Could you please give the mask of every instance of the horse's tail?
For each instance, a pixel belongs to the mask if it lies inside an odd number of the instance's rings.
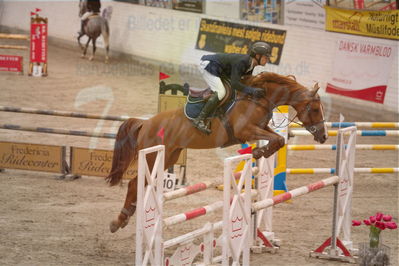
[[[107,7],[103,9],[101,16],[106,20],[109,22],[111,19],[112,13],[113,11],[112,6],[107,6]]]
[[[103,37],[106,51],[107,57],[108,59],[109,47],[109,37],[110,35],[109,24],[107,19],[104,19],[103,23],[101,25],[101,33]]]
[[[121,180],[124,173],[127,169],[132,161],[137,158],[138,150],[137,151],[138,145],[137,141],[139,132],[143,124],[144,120],[134,118],[130,118],[123,123],[119,128],[115,141],[113,157],[112,166],[110,173],[106,178],[106,181],[112,186],[118,184]]]

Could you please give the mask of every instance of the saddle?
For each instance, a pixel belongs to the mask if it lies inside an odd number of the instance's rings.
[[[195,119],[199,114],[212,93],[212,91],[209,87],[204,89],[190,87],[189,92],[186,103],[184,107],[184,111],[187,118],[191,120]],[[229,82],[222,80],[225,86],[226,90],[226,94],[224,98],[220,102],[214,113],[208,117],[208,122],[212,118],[219,116],[220,117],[222,116],[232,108],[235,102],[236,93],[230,86]]]
[[[228,141],[220,147],[226,147],[232,145],[241,143],[242,142],[235,138],[234,132],[233,128],[227,119],[225,114],[231,110],[234,105],[236,101],[236,92],[231,87],[230,83],[222,79],[223,84],[225,85],[226,91],[226,95],[219,104],[214,113],[209,115],[205,122],[210,129],[210,124],[212,119],[216,117],[221,121],[227,133],[228,137]],[[187,98],[187,101],[184,107],[184,112],[186,117],[191,120],[195,119],[198,116],[206,102],[212,94],[210,88],[203,89],[189,88],[189,94]]]

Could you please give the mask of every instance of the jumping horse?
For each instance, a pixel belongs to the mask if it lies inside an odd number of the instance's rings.
[[[252,87],[265,89],[265,96],[259,99],[237,92],[235,105],[225,114],[225,119],[213,118],[211,122],[212,133],[207,135],[194,128],[191,121],[185,117],[183,108],[162,112],[147,120],[132,118],[125,121],[119,128],[115,144],[111,173],[106,178],[107,182],[112,186],[120,183],[122,176],[132,162],[137,164],[138,150],[160,144],[165,144],[165,169],[169,168],[177,161],[181,151],[185,148],[196,149],[207,149],[260,140],[269,140],[268,145],[253,149],[253,158],[268,157],[285,145],[285,139],[273,131],[268,125],[272,117],[273,109],[280,105],[290,105],[297,111],[296,116],[307,130],[312,134],[317,142],[324,143],[328,137],[321,100],[317,92],[319,88],[317,84],[310,90],[300,84],[293,78],[272,73],[266,72],[253,76],[245,76],[241,82]],[[110,225],[111,233],[126,226],[130,217],[134,214],[137,195],[137,177],[129,181],[126,199],[123,207],[117,219],[112,221]],[[147,155],[148,165],[152,169],[155,157]],[[158,136],[161,129],[163,130],[163,140]],[[230,125],[230,129],[224,126],[226,123]]]
[[[80,47],[83,51],[82,57],[83,59],[86,55],[89,44],[92,40],[93,50],[91,57],[88,59],[93,61],[96,50],[96,42],[97,38],[101,35],[103,36],[106,52],[105,62],[107,63],[109,59],[109,37],[110,33],[109,26],[107,18],[106,9],[104,9],[102,15],[94,14],[88,18],[88,20],[84,27],[84,33],[82,33],[77,37],[78,43]],[[87,0],[79,0],[79,17],[82,17],[85,12],[86,14],[87,8]],[[89,36],[86,44],[84,47],[79,40],[85,35]]]

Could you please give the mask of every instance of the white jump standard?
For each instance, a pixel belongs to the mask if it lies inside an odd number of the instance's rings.
[[[355,257],[350,253],[353,249],[350,237],[351,221],[351,201],[353,186],[353,172],[356,138],[356,128],[344,128],[339,131],[337,142],[337,163],[338,175],[326,178],[273,197],[273,161],[264,159],[260,160],[258,167],[257,190],[255,194],[251,188],[252,164],[252,154],[247,154],[226,159],[224,170],[224,192],[223,201],[214,202],[204,207],[163,219],[163,202],[168,199],[185,196],[208,188],[210,184],[195,185],[196,188],[182,189],[177,192],[163,193],[164,163],[164,146],[158,146],[143,150],[139,152],[137,217],[136,230],[136,265],[189,265],[194,262],[207,265],[222,262],[223,265],[250,265],[250,249],[258,252],[263,250],[263,245],[276,250],[273,244],[274,236],[271,225],[272,206],[296,197],[304,195],[329,186],[334,186],[334,204],[332,224],[332,234],[321,246],[311,253],[313,257],[338,259],[344,261],[355,262]],[[201,228],[169,240],[164,241],[161,232],[169,227],[220,209],[223,204],[223,221],[212,223],[208,222]],[[153,152],[158,154],[151,173],[146,160],[146,155]],[[238,175],[234,173],[232,165],[239,161],[245,161],[244,170]],[[165,249],[178,246],[170,257],[164,257]],[[193,239],[203,236],[203,242],[198,245],[194,244]],[[349,140],[345,149],[343,137],[349,134]],[[222,256],[215,256],[217,247],[222,249]],[[215,231],[223,229],[221,236],[215,238]],[[252,203],[251,199],[256,194],[258,202]],[[337,239],[341,231],[343,232],[343,241]],[[198,254],[202,254],[203,259],[199,260]],[[148,185],[145,187],[145,179]]]

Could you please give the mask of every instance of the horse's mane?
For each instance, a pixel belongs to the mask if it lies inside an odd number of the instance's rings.
[[[269,83],[273,83],[286,86],[290,89],[306,89],[305,87],[296,81],[294,76],[291,75],[287,76],[281,75],[276,73],[268,72],[262,72],[255,76],[248,77],[244,78],[247,79],[245,83],[250,84],[254,87],[263,87]]]

